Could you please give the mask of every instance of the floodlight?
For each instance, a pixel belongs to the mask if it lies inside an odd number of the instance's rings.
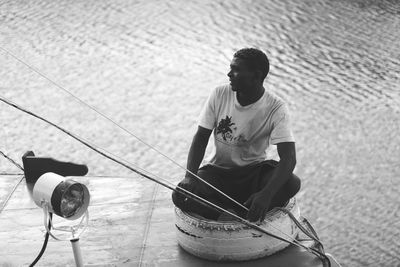
[[[52,212],[57,215],[66,219],[73,220],[80,218],[87,210],[90,199],[90,195],[86,186],[71,179],[67,179],[54,173],[49,172],[42,175],[35,184],[33,190],[33,201],[40,207],[46,206],[48,212]]]
[[[88,226],[88,210],[87,210],[90,200],[90,195],[86,186],[67,177],[64,177],[51,172],[47,172],[40,176],[34,185],[32,195],[33,200],[39,207],[43,208],[44,214],[44,224],[47,234],[58,240],[69,240],[72,246],[75,262],[78,267],[83,266],[82,256],[79,244],[79,237]],[[81,218],[80,222],[76,225],[72,226],[54,226],[52,216],[53,213],[67,220],[75,220]],[[67,238],[62,238],[53,232],[69,232],[71,235]]]

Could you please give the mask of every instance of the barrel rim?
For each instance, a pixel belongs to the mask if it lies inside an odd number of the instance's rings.
[[[227,230],[229,229],[233,230],[246,229],[250,229],[250,227],[240,222],[236,221],[218,221],[202,218],[197,217],[187,212],[183,211],[177,207],[175,207],[175,211],[176,215],[182,219],[187,223],[191,225],[195,225],[196,227],[209,228],[222,228]],[[274,221],[278,220],[282,217],[287,216],[287,215],[284,211],[274,208],[267,213],[264,221],[260,223],[261,222],[255,223],[260,226],[265,226],[269,224]],[[296,206],[297,208],[297,202],[296,198],[291,198],[286,204],[283,208],[284,208],[292,212]]]

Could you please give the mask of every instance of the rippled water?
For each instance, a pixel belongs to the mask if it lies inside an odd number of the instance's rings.
[[[303,214],[313,222],[326,247],[345,266],[400,266],[400,212],[399,208],[400,174],[400,2],[372,0],[247,1],[0,1],[0,45],[37,69],[146,141],[184,165],[200,108],[212,88],[227,81],[226,74],[234,50],[247,46],[264,48],[270,58],[272,70],[264,86],[286,100],[291,110],[298,154],[296,173],[304,180],[299,196]],[[0,91],[2,95],[54,121],[106,149],[176,183],[183,174],[181,170],[99,116],[4,52],[0,51]],[[29,148],[39,155],[47,155],[64,160],[88,163],[91,174],[128,175],[127,171],[99,156],[58,131],[0,103],[1,129],[1,150],[18,159]],[[1,171],[15,171],[5,160],[0,160]]]

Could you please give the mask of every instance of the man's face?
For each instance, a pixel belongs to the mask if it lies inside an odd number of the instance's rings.
[[[250,70],[245,61],[234,57],[231,62],[230,66],[230,70],[228,74],[227,74],[229,78],[231,86],[233,91],[244,92],[248,88],[254,87],[256,82],[256,76],[254,71]]]

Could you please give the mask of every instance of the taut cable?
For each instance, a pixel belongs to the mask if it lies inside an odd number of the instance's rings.
[[[15,166],[21,170],[24,171],[23,167],[14,160],[5,154],[4,152],[0,151],[0,154]]]
[[[14,192],[15,192],[20,183],[23,181],[24,177],[23,175],[13,188],[11,191],[11,192],[7,197],[3,203],[0,209],[0,215],[2,212],[5,208]],[[14,160],[5,154],[4,152],[0,151],[0,154],[4,157],[10,162],[18,168],[23,171],[24,171],[23,167]]]
[[[0,46],[1,51],[2,50],[19,62],[27,67],[48,81],[52,84],[66,93],[72,97],[80,103],[84,105],[99,115],[136,139],[151,149],[155,151],[176,165],[180,168],[193,175],[197,179],[206,184],[213,189],[245,210],[249,212],[249,209],[217,188],[186,168],[170,157],[161,151],[134,134],[126,128],[122,126],[106,115],[98,110],[97,109],[81,99],[77,96],[65,88],[54,81],[37,69],[29,64],[25,62],[6,49]]]
[[[276,235],[269,232],[257,225],[248,221],[233,213],[229,211],[224,209],[217,205],[183,188],[179,187],[175,188],[170,182],[163,179],[157,179],[146,174],[142,171],[138,170],[123,162],[115,158],[110,156],[104,152],[79,138],[79,137],[50,121],[30,111],[25,109],[5,98],[0,96],[0,100],[8,105],[13,107],[42,121],[43,121],[58,129],[94,151],[114,162],[146,178],[171,190],[177,192],[181,193],[199,203],[204,204],[221,212],[225,212],[240,222],[262,233],[282,241],[302,248],[311,253],[315,255],[322,260],[324,265],[330,266],[330,261],[328,257],[322,252],[318,250],[311,247],[308,247],[300,243],[296,239],[290,240],[286,239]],[[287,234],[282,232],[283,231],[278,230],[283,234],[287,236]],[[107,150],[101,149],[105,151]]]

